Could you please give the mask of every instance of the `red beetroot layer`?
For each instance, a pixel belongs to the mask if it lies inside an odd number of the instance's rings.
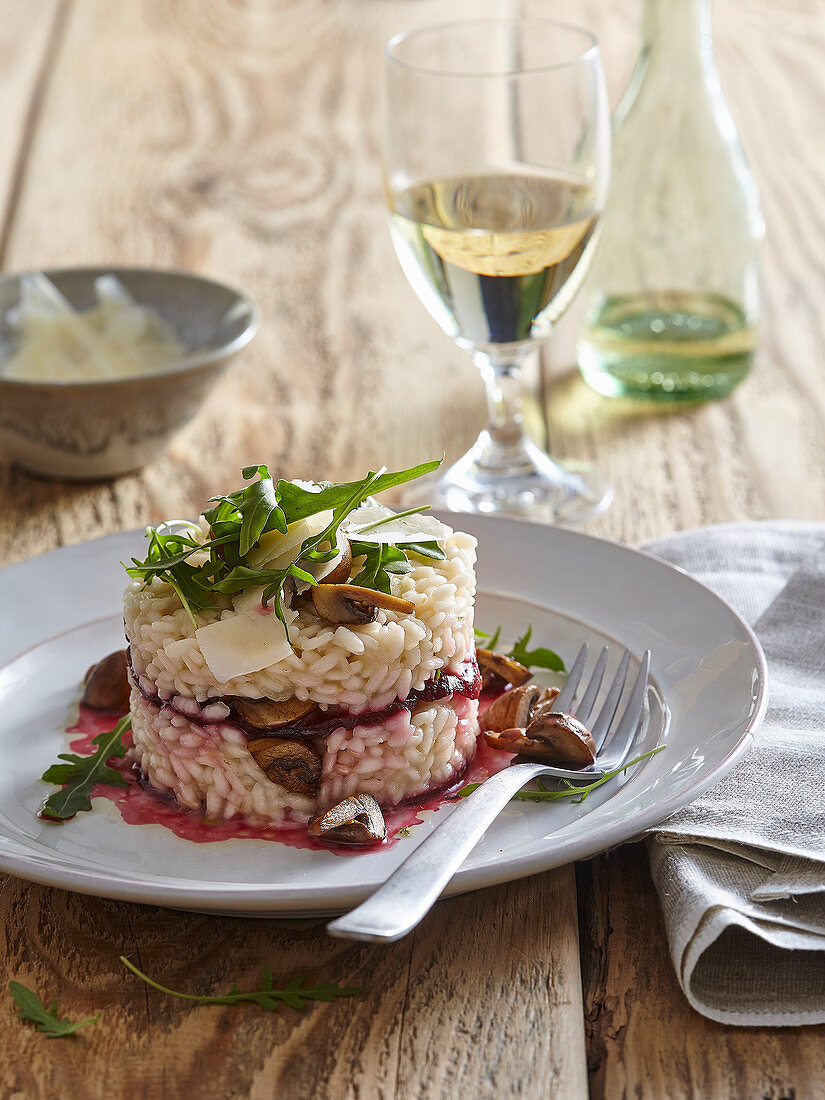
[[[380,724],[405,709],[412,713],[420,703],[444,700],[456,693],[470,699],[477,699],[481,692],[481,674],[474,655],[471,660],[463,662],[460,673],[440,671],[420,689],[412,689],[404,700],[397,699],[381,710],[353,713],[341,708],[331,708],[323,713],[324,717],[319,722],[313,714],[300,721],[276,730],[263,730],[247,724],[233,711],[226,721],[242,730],[249,739],[264,737],[293,738],[325,738],[339,728],[351,729],[357,726],[372,727]],[[157,707],[167,706],[195,724],[206,724],[196,717],[176,710],[173,700],[164,700],[158,695],[145,691],[133,669],[130,648],[127,652],[133,681],[145,699]],[[218,701],[213,699],[202,705]]]
[[[182,808],[173,798],[150,787],[140,771],[121,759],[110,759],[109,764],[121,773],[128,784],[126,789],[97,783],[90,796],[106,798],[115,804],[126,823],[137,825],[155,824],[165,827],[181,838],[194,843],[206,843],[237,839],[251,839],[275,841],[297,848],[330,852],[343,856],[352,856],[397,843],[402,830],[422,823],[421,813],[428,810],[436,810],[455,797],[459,789],[468,783],[480,782],[508,765],[513,755],[490,749],[481,737],[478,742],[475,755],[462,772],[450,778],[448,784],[384,810],[388,839],[381,844],[363,848],[350,848],[330,845],[309,837],[304,823],[273,827],[251,825],[242,819],[212,823],[205,821],[197,811]],[[119,716],[100,712],[81,705],[78,722],[66,731],[73,736],[69,748],[80,755],[93,752],[92,738],[112,728]],[[127,747],[131,747],[131,733],[127,730],[123,739]],[[491,697],[482,697],[482,708],[491,701]]]

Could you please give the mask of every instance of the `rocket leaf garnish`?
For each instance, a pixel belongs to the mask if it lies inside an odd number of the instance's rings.
[[[261,989],[242,993],[235,983],[226,995],[198,995],[183,993],[161,985],[142,972],[122,955],[119,960],[139,978],[158,991],[178,998],[211,1005],[231,1005],[246,1002],[254,1003],[268,1012],[276,1011],[282,1004],[299,1011],[304,1010],[308,1001],[332,1002],[338,999],[357,996],[365,990],[361,987],[342,987],[334,983],[324,982],[310,985],[305,977],[298,977],[291,980],[281,989],[274,988],[272,972],[268,966],[262,965],[261,970],[262,978]]]
[[[62,789],[49,796],[42,805],[40,812],[40,817],[62,822],[73,818],[78,812],[91,810],[90,792],[96,783],[105,783],[113,786],[126,787],[128,783],[122,774],[109,766],[108,761],[112,759],[123,758],[126,750],[122,738],[125,731],[131,728],[131,717],[128,713],[120,719],[112,730],[97,735],[92,741],[97,750],[87,757],[72,753],[61,753],[57,758],[67,763],[51,765],[41,778],[48,783],[61,785]]]
[[[564,671],[565,667],[561,657],[553,651],[544,647],[538,647],[532,650],[528,649],[528,644],[531,638],[532,626],[529,624],[525,634],[516,641],[509,654],[511,658],[528,667],[548,669],[554,671]]]
[[[130,576],[146,583],[159,576],[174,589],[194,626],[198,626],[197,612],[216,607],[215,594],[233,595],[251,586],[262,586],[262,604],[272,603],[277,616],[287,628],[283,602],[286,583],[291,578],[314,586],[318,581],[298,563],[321,563],[335,558],[337,533],[345,518],[373,495],[426,474],[440,466],[440,459],[403,470],[369,472],[361,481],[308,487],[283,480],[274,481],[267,465],[247,466],[241,473],[252,483],[233,493],[213,498],[203,516],[209,526],[209,538],[201,540],[194,536],[189,525],[175,531],[168,525],[147,529],[149,551],[143,562],[135,558],[125,569]],[[289,564],[281,569],[254,568],[247,558],[265,534],[274,531],[285,533],[289,525],[330,509],[334,516],[323,531],[304,540]],[[436,542],[401,544],[389,554],[385,545],[375,552],[372,543],[359,585],[388,591],[389,575],[408,571],[407,552],[434,559],[445,555]]]
[[[66,1017],[61,1019],[58,1014],[58,1008],[56,1000],[47,1008],[33,992],[20,982],[10,981],[8,985],[9,991],[18,1008],[19,1018],[35,1023],[35,1029],[50,1038],[57,1038],[72,1035],[81,1028],[95,1023],[100,1017],[102,1013],[73,1023]]]
[[[565,672],[565,666],[561,657],[553,651],[545,647],[540,647],[530,650],[528,646],[532,633],[532,626],[528,625],[527,630],[514,644],[507,656],[529,668],[542,668],[559,672]],[[501,628],[500,625],[492,635],[478,629],[474,631],[476,638],[481,641],[486,639],[485,648],[491,651],[495,651],[500,639]]]
[[[535,802],[547,802],[558,801],[570,798],[575,803],[581,803],[594,791],[619,774],[626,773],[629,769],[642,761],[664,750],[667,746],[661,745],[638,756],[615,769],[601,773],[594,781],[588,784],[579,784],[565,778],[554,780],[560,785],[555,789],[549,789],[540,777],[536,782],[536,788],[519,790],[512,796],[512,800]],[[467,797],[482,784],[474,783],[466,786],[458,792],[458,797]]]
[[[412,567],[403,550],[389,544],[360,542],[356,540],[351,542],[351,549],[354,558],[365,558],[361,570],[352,581],[353,585],[378,590],[387,594],[391,592],[390,575],[402,575],[410,571]]]

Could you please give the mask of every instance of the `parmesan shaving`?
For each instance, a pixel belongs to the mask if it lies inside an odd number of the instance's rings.
[[[16,338],[16,347],[0,367],[0,375],[6,378],[31,381],[95,381],[145,375],[159,371],[181,362],[187,349],[171,328],[154,309],[136,303],[114,275],[106,275],[94,280],[98,304],[85,312],[77,311],[50,280],[40,273],[22,276],[19,305],[9,312],[8,320]]]

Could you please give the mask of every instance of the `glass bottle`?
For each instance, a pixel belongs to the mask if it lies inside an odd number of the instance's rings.
[[[710,0],[645,0],[641,50],[626,93],[615,114],[613,176],[600,244],[588,284],[584,329],[578,347],[579,367],[586,381],[600,393],[672,402],[705,400],[726,395],[746,376],[753,357],[758,306],[758,251],[764,228],[756,190],[719,82],[712,51]]]

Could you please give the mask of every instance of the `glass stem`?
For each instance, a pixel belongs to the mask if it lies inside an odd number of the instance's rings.
[[[535,464],[530,455],[531,444],[524,430],[522,410],[522,369],[525,356],[507,360],[492,359],[489,355],[477,351],[473,357],[485,383],[488,406],[488,427],[480,434],[473,450],[473,458],[476,466],[485,471],[500,476],[522,476],[535,470]]]

